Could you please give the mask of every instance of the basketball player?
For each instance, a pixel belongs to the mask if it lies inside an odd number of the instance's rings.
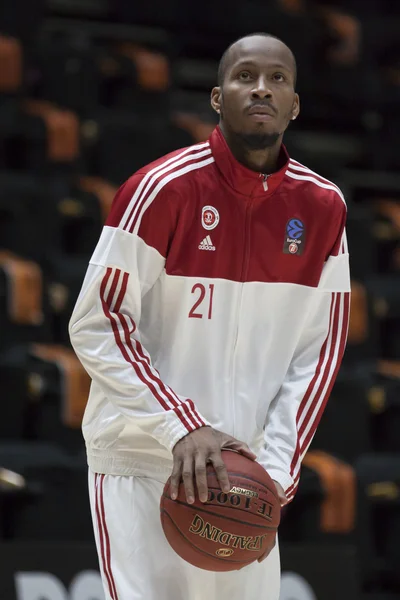
[[[165,540],[160,523],[159,502],[165,481],[172,472],[173,494],[183,477],[188,503],[198,494],[202,502],[207,498],[206,463],[212,462],[224,492],[229,490],[228,476],[221,455],[221,448],[233,448],[263,465],[275,482],[282,504],[293,500],[299,481],[301,461],[312,439],[338,371],[345,347],[349,309],[349,271],[345,230],[346,208],[341,191],[333,184],[289,157],[281,141],[287,127],[299,114],[299,98],[295,91],[297,62],[285,43],[267,34],[256,34],[240,39],[228,48],[220,62],[218,86],[211,91],[211,103],[221,120],[208,141],[170,154],[134,174],[119,190],[92,258],[70,324],[70,336],[77,354],[93,380],[83,424],[88,456],[90,496],[96,540],[106,600],[279,600],[280,565],[278,544],[265,559],[235,572],[215,573],[197,569],[178,557]]]

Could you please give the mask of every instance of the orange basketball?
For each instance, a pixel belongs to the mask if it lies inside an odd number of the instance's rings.
[[[209,491],[207,503],[201,503],[197,497],[193,504],[187,504],[183,482],[180,484],[178,497],[174,502],[170,496],[170,485],[168,479],[160,502],[161,522],[167,540],[176,553],[194,566],[211,571],[227,571],[239,569],[253,562],[266,552],[273,548],[280,519],[280,504],[274,483],[261,465],[235,452],[222,450],[222,457],[226,465],[232,490],[227,493],[222,492],[215,472],[211,464],[207,466],[207,476]]]

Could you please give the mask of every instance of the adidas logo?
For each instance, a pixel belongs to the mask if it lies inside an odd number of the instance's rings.
[[[216,248],[212,243],[212,239],[211,241],[210,235],[207,235],[202,241],[199,245],[198,248],[201,250],[205,250],[214,251],[217,249]]]

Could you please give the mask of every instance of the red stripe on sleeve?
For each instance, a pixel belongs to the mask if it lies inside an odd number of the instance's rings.
[[[332,340],[328,360],[325,366],[322,378],[317,392],[311,404],[308,409],[298,433],[299,437],[301,438],[313,414],[315,409],[318,405],[329,376],[332,364],[337,348],[339,317],[341,308],[340,295],[336,294],[337,295],[332,325]],[[301,444],[301,448],[305,445]]]
[[[342,294],[343,306],[342,308],[343,312],[343,316],[342,327],[340,333],[340,342],[335,368],[330,380],[329,384],[317,414],[314,418],[312,426],[310,429],[302,446],[301,454],[303,454],[304,450],[309,446],[320,421],[331,392],[339,370],[344,352],[346,342],[349,316],[349,303],[350,295],[348,292]],[[329,371],[332,363],[332,358],[331,358],[327,367],[327,371]],[[339,326],[336,322],[336,328]],[[326,381],[325,379],[324,386]]]
[[[180,408],[182,408],[195,429],[197,429],[199,425],[190,411],[186,403],[182,403],[164,383],[154,373],[147,358],[144,353],[141,345],[134,339],[136,348],[141,347],[139,352],[136,351],[132,343],[132,339],[129,334],[129,329],[126,321],[124,315],[120,314],[118,316],[124,331],[125,343],[131,351],[136,361],[142,364],[147,377],[157,385],[159,386],[161,393],[163,393],[174,408],[172,408],[180,419],[182,415]],[[204,425],[204,422],[198,417],[201,424]]]
[[[142,383],[146,385],[164,410],[173,410],[187,430],[190,432],[205,424],[196,413],[192,414],[186,404],[176,400],[173,393],[152,371],[149,360],[145,356],[142,349],[142,357],[140,357],[133,347],[128,325],[124,315],[120,313],[111,313],[110,306],[113,300],[113,296],[110,291],[108,295],[107,300],[104,298],[107,285],[112,273],[112,269],[108,267],[100,288],[100,294],[104,313],[109,320],[113,331],[116,342],[124,358],[134,369],[137,376]],[[116,304],[116,309],[121,307],[126,290],[129,276],[130,275],[126,273],[123,278],[121,287]],[[117,318],[124,330],[125,345],[122,339],[118,326]],[[114,274],[113,282],[111,288],[115,295],[116,285],[113,283],[118,280]],[[129,355],[127,348],[133,353],[134,361]],[[196,424],[196,418],[200,421]],[[143,373],[140,366],[144,369]]]
[[[119,311],[126,293],[128,280],[129,278],[129,273],[125,272],[123,276],[123,279],[120,291],[114,308],[114,312],[118,313]]]
[[[111,286],[109,291],[108,296],[106,301],[108,306],[110,306],[113,299],[118,282],[121,272],[119,269],[116,269],[114,275]],[[111,270],[110,273],[111,275]]]
[[[331,303],[329,324],[330,322],[328,333],[325,340],[320,352],[320,355],[316,370],[314,375],[300,404],[297,415],[296,422],[296,426],[298,431],[298,424],[312,392],[320,375],[321,370],[325,359],[326,351],[332,325],[332,319],[334,300],[334,294],[332,294],[332,298]],[[299,440],[300,436],[298,434],[297,439],[297,443],[295,453],[292,460],[290,473],[292,477],[300,453]]]
[[[293,499],[300,477],[301,460],[310,445],[322,416],[337,376],[342,360],[345,348],[347,336],[349,320],[350,292],[338,293],[334,314],[332,337],[332,342],[329,357],[323,378],[319,387],[318,393],[307,413],[307,414],[298,433],[298,442],[295,455],[292,462],[292,469],[291,473],[294,477],[294,471],[297,471],[293,485],[288,488],[286,494],[289,499]],[[299,444],[300,439],[310,421],[312,417],[312,424],[303,442]],[[328,380],[329,373],[336,353],[335,366],[330,378],[329,383],[323,395],[322,394]],[[339,329],[339,321],[342,313],[342,322],[340,332]],[[313,418],[313,413],[320,402],[318,411]]]

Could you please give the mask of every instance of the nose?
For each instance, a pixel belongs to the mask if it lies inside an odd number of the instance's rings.
[[[251,94],[253,100],[269,98],[273,97],[272,96],[272,92],[269,86],[267,79],[263,77],[259,77],[256,81]]]

